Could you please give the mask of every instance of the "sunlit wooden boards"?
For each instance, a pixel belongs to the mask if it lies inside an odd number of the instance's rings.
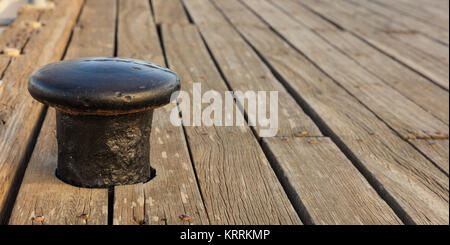
[[[23,12],[16,23],[0,39],[0,72],[5,73],[0,83],[0,130],[0,160],[2,188],[0,200],[7,200],[3,213],[7,215],[16,201],[9,224],[323,224],[448,224],[448,104],[448,88],[423,65],[430,60],[435,64],[448,62],[441,55],[442,46],[427,47],[445,36],[445,31],[434,34],[424,29],[429,24],[410,14],[394,18],[395,8],[387,12],[395,23],[389,24],[372,4],[347,0],[343,1],[347,9],[338,8],[336,25],[323,16],[329,6],[311,1],[281,0],[215,0],[211,1],[193,0],[133,0],[86,0],[82,9],[82,1],[59,0],[54,12]],[[55,110],[49,109],[38,138],[40,122],[44,119],[43,107],[28,96],[25,85],[32,70],[49,62],[60,60],[68,44],[66,59],[87,56],[117,56],[141,59],[170,67],[181,75],[183,89],[192,96],[192,84],[201,83],[203,92],[212,89],[222,93],[229,90],[279,91],[280,98],[280,125],[275,138],[262,138],[258,127],[176,127],[170,124],[168,115],[177,109],[172,105],[155,111],[151,141],[151,164],[157,171],[157,177],[149,183],[115,188],[113,192],[97,189],[81,189],[66,185],[53,177],[56,166]],[[367,42],[377,30],[387,28],[396,32],[382,34],[387,40],[373,39],[380,43]],[[350,14],[369,15],[369,21],[354,23],[347,18]],[[408,23],[421,27],[411,40],[407,38]],[[426,7],[428,13],[442,14],[437,2]],[[29,155],[31,155],[19,194],[15,197]],[[79,10],[83,9],[78,22],[73,29]],[[411,7],[419,4],[400,0]],[[31,153],[33,142],[36,137],[38,142]],[[180,215],[189,215],[189,219],[181,219]],[[430,28],[442,30],[437,24]],[[382,45],[392,45],[392,51]],[[413,54],[405,53],[413,47]],[[379,2],[369,2],[383,7]],[[423,62],[413,67],[415,61]]]
[[[432,3],[435,1],[423,1],[415,4],[410,1],[406,1],[402,0],[400,1],[392,2],[388,0],[373,0],[377,3],[386,6],[395,10],[402,14],[404,14],[413,17],[430,25],[437,26],[445,30],[449,31],[449,15],[447,10],[449,6],[447,1],[436,1],[436,3]],[[436,11],[441,14],[436,14],[435,10]],[[446,11],[444,13],[441,11]]]
[[[152,0],[152,7],[155,19],[156,24],[162,24],[177,23],[188,24],[189,22],[188,16],[186,14],[183,6],[181,0]]]
[[[421,33],[430,38],[447,45],[449,44],[449,32],[436,26],[430,25],[412,17],[404,14],[400,13],[391,7],[382,5],[370,0],[360,1],[350,0],[351,3],[362,6],[366,8],[373,13],[380,16],[384,17],[388,21],[393,21],[400,24],[404,25],[412,31],[416,31]],[[421,8],[430,4],[423,2],[420,8]]]
[[[410,143],[417,147],[423,154],[430,158],[431,162],[432,161],[448,175],[449,173],[449,140],[410,140]]]
[[[211,224],[300,224],[301,222],[252,132],[249,127],[245,126],[223,127],[185,127],[186,133],[199,183],[206,208]],[[182,87],[192,96],[192,89],[188,88],[190,82],[197,82],[202,84],[202,91],[214,90],[221,94],[228,90],[212,60],[195,26],[185,25],[162,25],[163,38],[169,66],[183,78]]]
[[[265,153],[269,158],[297,210],[301,215],[303,221],[309,224],[399,224],[400,221],[386,204],[376,193],[352,164],[328,138],[321,137],[321,133],[317,134],[315,130],[304,128],[302,132],[298,127],[294,132],[283,131],[283,127],[290,129],[289,124],[284,124],[278,137],[262,139]],[[267,72],[267,67],[264,63],[245,41],[226,21],[211,3],[205,3],[201,1],[187,0],[185,4],[194,21],[197,25],[219,67],[231,88],[235,90],[272,90],[279,91],[280,97],[290,97],[290,95],[274,76]],[[288,113],[284,115],[280,114],[280,121],[293,121],[289,116],[303,120],[299,125],[305,125],[306,120],[310,120],[308,116]],[[281,108],[291,111],[298,104],[291,98],[279,102]],[[332,179],[341,182],[340,186],[333,183]],[[207,18],[214,19],[214,21],[202,21]],[[347,169],[346,174],[338,169]],[[319,176],[329,180],[323,182]],[[323,169],[329,167],[329,172]],[[357,204],[360,202],[366,205]]]
[[[346,91],[323,73],[313,64],[284,41],[240,2],[234,1],[216,0],[214,2],[240,32],[259,53],[263,56],[276,72],[283,78],[294,95],[305,102],[312,110],[313,119],[322,123],[327,132],[340,146],[353,161],[364,175],[403,220],[408,223],[433,223],[444,224],[448,223],[448,177],[409,144],[403,140],[382,121]],[[261,10],[257,12],[263,16],[274,12]],[[316,58],[327,59],[326,55],[315,54]]]
[[[391,87],[397,91],[443,121],[448,125],[449,121],[449,93],[445,90],[392,59],[388,56],[383,54],[373,47],[350,33],[331,28],[329,23],[317,15],[304,19],[305,13],[314,14],[294,0],[282,0],[280,1],[272,1],[277,7],[290,14],[292,18],[314,31],[331,45],[355,61],[360,65]],[[370,1],[358,1],[362,4]]]
[[[409,33],[409,38],[403,37],[405,34],[401,29],[399,33],[386,33],[386,30],[382,31],[374,31],[373,29],[364,18],[366,15],[364,9],[354,5],[352,5],[345,1],[326,1],[320,0],[316,1],[306,0],[300,3],[344,28],[345,29],[351,31],[379,49],[384,52],[407,65],[418,72],[434,81],[437,84],[448,90],[449,88],[449,72],[448,47],[436,42],[432,45],[425,46],[422,42],[426,42],[430,44],[430,40],[423,39],[419,40],[420,36],[413,33]],[[419,41],[410,42],[413,38]],[[359,21],[354,21],[356,17]],[[431,51],[434,55],[429,55]]]
[[[439,120],[416,104],[389,86],[383,83],[381,79],[369,72],[321,37],[300,23],[295,21],[287,15],[267,1],[244,0],[244,2],[255,11],[268,23],[294,46],[303,53],[323,70],[327,74],[334,78],[337,83],[352,94],[356,98],[367,107],[374,112],[384,121],[406,139],[413,138],[448,138],[448,125]]]
[[[87,189],[77,188],[66,184],[57,179],[54,174],[57,162],[57,147],[55,127],[55,110],[50,108],[48,113],[27,168],[9,223],[16,224],[107,224],[108,218],[108,191],[104,189]],[[65,59],[90,56],[114,56],[114,38],[116,9],[115,0],[86,0],[79,21],[74,29],[73,36],[68,48]],[[67,9],[71,11],[76,7],[80,9],[82,1],[65,0],[60,2],[65,4]],[[78,16],[78,12],[73,12],[71,21],[72,25]],[[64,31],[69,34],[72,28],[64,25]],[[58,13],[67,15],[68,13],[61,12],[57,4]],[[66,39],[62,47],[66,47],[68,39]],[[69,3],[78,3],[75,7]],[[25,97],[26,91],[22,91]],[[58,23],[55,19],[53,23]]]
[[[209,222],[199,189],[182,127],[174,127],[170,121],[170,114],[176,106],[170,105],[154,111],[152,126],[150,158],[151,166],[156,169],[156,177],[148,183],[128,186],[121,186],[115,187],[113,205],[113,225],[136,225],[149,224],[167,225],[209,224]],[[119,0],[117,56],[135,58],[165,66],[165,60],[155,24],[150,9],[149,0]],[[164,8],[176,2],[171,0],[159,5],[153,5],[154,12],[161,13],[160,7]],[[173,13],[169,10],[170,14],[160,20],[173,19],[181,19],[185,13]],[[191,220],[182,220],[181,215],[188,215]],[[181,18],[173,18],[177,15]]]

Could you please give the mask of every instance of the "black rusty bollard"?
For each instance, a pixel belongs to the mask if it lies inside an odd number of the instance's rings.
[[[60,62],[47,65],[38,70],[31,76],[28,88],[31,95],[37,100],[43,103],[56,108],[57,117],[58,163],[56,173],[57,177],[65,182],[75,186],[91,188],[105,188],[114,186],[140,183],[149,181],[154,175],[154,170],[150,167],[149,156],[149,141],[153,109],[169,104],[172,93],[180,89],[180,82],[178,76],[170,70],[148,63],[136,60],[116,58],[87,58]]]

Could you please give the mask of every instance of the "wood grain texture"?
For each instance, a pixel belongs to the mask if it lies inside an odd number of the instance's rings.
[[[25,44],[29,40],[30,36],[37,28],[33,28],[32,23],[37,22],[42,12],[34,10],[35,11],[29,11],[21,10],[18,15],[14,22],[10,25],[1,33],[0,38],[0,73],[2,78],[3,75],[10,63],[12,58],[21,54]],[[4,110],[0,110],[0,120],[2,120],[2,111]],[[3,81],[0,82],[0,88],[2,85]]]
[[[51,109],[43,126],[27,170],[10,220],[10,224],[49,224],[53,225],[60,224],[107,224],[108,210],[108,191],[104,189],[86,189],[76,188],[59,181],[54,175],[57,159],[57,145],[55,135],[55,117]],[[114,0],[86,0],[80,19],[74,30],[73,37],[67,51],[65,59],[70,59],[89,56],[114,56],[114,41],[115,24],[116,6]],[[77,1],[77,5],[70,4],[76,1],[61,1],[67,5],[68,10],[80,9],[82,1]],[[44,222],[32,222],[33,214],[35,218],[40,216],[44,217]],[[72,25],[76,19],[78,12],[74,12],[72,18]],[[69,34],[72,27],[65,27]],[[94,40],[92,33],[97,33]],[[63,47],[67,44],[67,39]]]
[[[291,96],[265,65],[251,48],[226,22],[220,24],[206,23],[200,23],[199,28],[204,38],[232,90],[244,92],[249,91],[278,91],[278,129],[277,136],[321,136],[322,134],[318,128]],[[255,131],[261,138],[260,131],[266,129],[270,127],[261,127],[258,120]],[[195,10],[190,8],[191,12],[196,14],[200,12],[204,14],[209,13],[198,9]],[[267,99],[266,108],[270,108],[270,101]],[[243,106],[246,101],[239,101]],[[201,6],[205,6],[211,3],[205,3]],[[215,13],[220,14],[216,9]],[[246,109],[247,114],[249,114],[247,107]],[[209,12],[210,15],[215,12]]]
[[[354,33],[379,49],[402,62],[418,72],[422,74],[448,90],[449,88],[448,52],[440,52],[439,58],[433,57],[423,50],[422,51],[411,45],[420,45],[421,42],[426,42],[424,39],[416,38],[418,43],[412,42],[405,43],[405,41],[398,38],[404,36],[402,29],[399,34],[390,34],[386,33],[386,29],[383,31],[376,31],[365,22],[362,17],[355,21],[355,16],[365,15],[352,8],[355,6],[342,1],[325,1],[321,0],[315,1],[305,0],[300,3],[304,5],[330,20],[338,24],[342,27]],[[435,43],[435,44],[427,47],[435,54],[439,52],[434,50],[440,43]],[[409,35],[411,37],[418,36],[413,33]]]
[[[449,1],[443,0],[428,1],[426,0],[416,0],[410,1],[400,0],[402,3],[410,5],[420,9],[421,8],[425,9],[431,13],[439,15],[441,15],[441,18],[445,19],[448,21],[449,17],[449,13],[448,11],[449,5]]]
[[[43,12],[38,10],[23,9],[19,11],[19,12],[17,17],[13,23],[5,29],[0,37],[0,51],[2,52],[1,56],[5,55],[5,48],[10,48],[17,49],[21,51],[31,35],[34,32],[39,28],[33,27],[33,23],[38,22],[39,19]]]
[[[209,222],[197,183],[183,129],[182,127],[176,127],[171,124],[169,118],[171,112],[176,106],[172,104],[156,110],[153,115],[152,130],[150,141],[151,148],[150,152],[151,166],[157,170],[156,178],[145,184],[115,187],[114,198],[114,214],[113,221],[114,225],[163,224],[173,225],[194,224],[208,224]],[[118,56],[140,59],[164,66],[165,61],[158,37],[156,27],[151,14],[148,0],[119,0],[118,36]],[[191,217],[191,221],[184,221],[179,217],[185,213]],[[140,33],[137,37],[135,33]]]
[[[78,22],[73,31],[73,37],[65,58],[70,59],[82,57],[103,56],[113,56],[114,52],[116,20],[117,11],[116,0],[85,0],[85,2],[82,13]]]
[[[161,46],[155,24],[151,15],[149,1],[143,0],[132,0],[134,1],[119,0],[118,26],[117,41],[117,52],[119,57],[124,57],[135,58],[154,63],[161,66],[165,66],[164,56],[162,54]]]
[[[108,194],[106,190],[79,188],[68,185],[56,178],[54,174],[57,166],[57,158],[58,150],[56,136],[56,116],[55,109],[51,108],[48,113],[39,137],[38,142],[28,166],[16,203],[14,210],[9,222],[10,224],[19,225],[39,224],[48,225],[83,225],[88,224],[93,225],[106,224],[108,211]],[[37,217],[43,217],[42,221]]]
[[[286,195],[257,141],[248,126],[234,127],[201,127],[186,127],[185,129],[200,187],[211,224],[254,224],[300,224],[301,222]],[[180,25],[162,25],[162,31],[164,44],[170,68],[176,71],[182,78],[182,87],[192,95],[192,90],[189,85],[190,81],[202,83],[202,91],[215,90],[221,95],[228,90],[207,51],[197,30],[194,26]]]
[[[363,41],[348,32],[336,31],[332,29],[329,32],[329,27],[320,20],[309,18],[305,21],[304,12],[309,11],[299,4],[294,0],[283,0],[279,1],[271,1],[285,11],[290,13],[293,18],[308,27],[314,30],[329,43],[354,60],[360,65],[382,80],[400,93],[440,119],[448,125],[449,121],[449,105],[448,107],[449,96],[448,92],[399,63],[385,55]],[[358,1],[361,3],[369,1]]]
[[[401,222],[390,208],[379,196],[347,158],[342,153],[335,144],[326,138],[313,138],[313,133],[307,137],[298,138],[299,134],[281,134],[281,136],[295,136],[293,137],[279,137],[262,139],[266,155],[271,156],[270,160],[281,178],[284,187],[294,202],[296,209],[309,224],[400,224]],[[247,45],[240,36],[235,33],[224,19],[222,23],[197,23],[205,39],[232,88],[242,89],[242,86],[247,86],[251,89],[266,88],[270,90],[277,89],[275,78],[270,79],[272,85],[264,84],[253,71],[265,70],[265,65],[256,57],[252,56],[252,50],[246,49]],[[186,5],[192,17],[195,21],[203,15],[221,15],[210,3],[203,3],[193,8],[195,0],[187,0]],[[279,101],[280,106],[293,106],[285,103],[296,103],[296,101]],[[283,87],[280,97],[291,97]],[[280,121],[292,120],[280,114]],[[240,86],[239,81],[250,81]],[[256,77],[253,83],[251,77]],[[305,115],[299,115],[296,117],[305,117]]]
[[[393,2],[388,0],[372,0],[378,3],[389,7],[397,11],[401,14],[406,14],[431,25],[437,26],[445,30],[449,31],[449,26],[448,22],[449,20],[448,15],[437,15],[423,8],[418,8],[405,3],[404,1],[397,1]],[[445,9],[446,7],[448,10],[448,3],[441,6]],[[430,4],[429,1],[425,4]]]
[[[345,0],[340,0],[329,5],[332,9],[337,2],[340,5],[337,11],[351,15],[353,20],[357,20],[354,26],[358,26],[361,31],[369,33],[378,33],[380,32],[386,34],[385,36],[397,41],[408,45],[411,50],[418,50],[437,62],[442,63],[448,66],[448,46],[433,40],[421,34],[418,30],[411,28],[411,26],[407,26],[379,15],[358,4],[354,4]]]
[[[214,0],[216,4],[259,53],[263,55],[267,61],[288,84],[291,91],[309,106],[316,122],[320,122],[330,136],[341,146],[357,165],[358,168],[389,204],[402,218],[407,223],[430,224],[448,224],[448,177],[409,144],[400,138],[371,112],[307,60],[307,59],[292,48],[266,26],[242,4],[236,1],[220,0]]]
[[[189,20],[185,12],[184,7],[180,0],[152,0],[152,5],[156,24],[170,24],[175,23],[184,24],[188,24]]]
[[[415,146],[425,155],[429,158],[437,165],[448,175],[449,173],[449,140],[439,140],[435,141],[431,140],[409,140]]]
[[[403,95],[448,125],[449,123],[449,93],[445,90],[393,60],[374,49],[356,37],[346,32],[330,32],[322,33],[318,33],[334,46],[361,65],[392,88],[398,91]]]
[[[273,5],[266,1],[250,0],[243,1],[256,12],[263,19],[318,66],[327,74],[334,78],[335,81],[349,92],[401,135],[404,139],[417,138],[448,138],[448,125],[439,120],[419,106],[395,90],[385,83],[378,77],[367,71],[356,62],[334,47],[328,42],[315,33],[310,30],[300,23],[295,21]]]
[[[391,209],[378,195],[365,179],[330,139],[326,138],[291,138],[287,141],[280,138],[264,138],[263,144],[273,159],[278,164],[275,168],[290,187],[298,206],[305,206],[306,215],[310,217],[313,224],[332,225],[393,224],[401,224],[401,222]]]
[[[449,41],[449,32],[435,26],[429,25],[409,16],[401,14],[389,7],[384,6],[376,3],[372,1],[365,0],[361,1],[349,0],[352,4],[363,6],[372,12],[385,18],[391,21],[393,21],[407,27],[412,31],[417,31],[431,38],[447,45],[448,47]],[[425,3],[421,3],[422,8],[429,5]]]

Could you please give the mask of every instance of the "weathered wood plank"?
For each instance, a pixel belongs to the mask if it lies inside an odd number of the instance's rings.
[[[171,111],[175,106],[173,104],[154,111],[150,143],[151,147],[150,156],[151,166],[157,170],[156,178],[145,184],[115,187],[114,198],[114,214],[113,221],[115,225],[146,224],[167,224],[171,225],[194,224],[200,225],[209,223],[199,190],[182,127],[176,127],[171,124],[169,118]],[[119,0],[118,36],[118,56],[136,58],[155,63],[164,66],[165,62],[155,24],[151,15],[149,3],[147,0]],[[178,217],[187,213],[192,219],[188,222],[183,220]],[[138,37],[132,33],[139,33]]]
[[[22,54],[22,50],[24,46],[29,39],[30,35],[39,28],[38,20],[42,12],[34,10],[35,11],[26,10],[22,9],[18,14],[18,15],[14,22],[3,31],[0,36],[0,73],[2,78],[4,72],[7,68],[10,63],[12,57],[16,57]],[[2,117],[0,112],[0,118]],[[0,82],[1,87],[2,82]]]
[[[66,54],[65,59],[70,59],[82,57],[103,56],[113,56],[114,54],[116,19],[117,6],[115,0],[85,0],[86,2],[83,8],[83,11],[77,24],[74,29],[72,40]]]
[[[24,46],[28,40],[31,34],[39,28],[38,19],[42,15],[42,11],[37,10],[25,9],[21,9],[19,12],[17,17],[13,23],[9,27],[5,29],[0,37],[0,51],[2,52],[1,56],[5,55],[8,56],[8,50],[10,54],[11,53],[11,49],[16,49],[20,52],[17,54],[20,54]],[[19,56],[14,54],[9,55],[12,56]]]
[[[449,105],[448,107],[449,96],[448,92],[387,56],[348,32],[332,31],[322,31],[328,27],[327,25],[321,26],[321,22],[303,21],[303,12],[308,10],[293,0],[285,0],[281,1],[272,1],[285,11],[292,11],[292,17],[304,24],[311,29],[317,29],[316,33],[328,41],[329,43],[354,60],[363,67],[411,100],[446,123],[449,124]]]
[[[423,53],[430,57],[432,57],[438,62],[443,63],[448,66],[449,63],[448,58],[448,46],[437,42],[423,35],[411,26],[404,25],[379,15],[358,4],[354,4],[344,0],[334,2],[339,2],[339,7],[338,11],[342,11],[351,15],[353,20],[357,20],[355,25],[359,26],[360,31],[371,33],[375,33],[379,32],[387,34],[387,36],[401,43],[408,44],[409,49],[419,50]]]
[[[331,141],[325,138],[316,138],[277,137],[277,138],[263,138],[266,153],[271,157],[271,161],[282,180],[285,188],[290,188],[289,196],[295,200],[294,205],[299,213],[302,213],[307,222],[313,224],[397,224],[401,222],[387,204],[376,193],[353,165]],[[236,32],[231,27],[224,18],[220,23],[197,23],[210,49],[228,81],[233,89],[274,90],[280,90],[280,98],[290,96],[285,89],[277,86],[278,81],[267,73],[265,66]],[[221,15],[211,3],[206,3],[200,0],[187,0],[185,3],[194,20],[201,19],[203,15]],[[288,101],[280,101],[280,106],[286,106],[286,103],[292,103],[287,107],[301,111],[301,108],[291,108],[297,103],[292,99]],[[271,84],[265,84],[266,79],[259,79],[259,74],[264,74]],[[303,136],[295,133],[281,134],[281,136]],[[293,120],[280,114],[280,121]],[[296,117],[306,117],[306,115],[299,115]],[[242,81],[246,81],[245,85],[241,85]],[[323,181],[323,179],[333,180],[335,181]]]
[[[25,224],[65,225],[106,224],[107,220],[108,206],[107,202],[108,198],[108,191],[101,191],[94,189],[77,188],[63,183],[58,179],[54,175],[57,164],[57,159],[58,149],[56,137],[56,113],[52,107],[48,112],[35,149],[27,170],[11,217],[9,223],[14,225]]]
[[[400,13],[412,16],[426,23],[433,25],[438,26],[443,29],[449,31],[448,16],[438,15],[431,13],[423,8],[419,8],[406,4],[405,4],[400,1],[378,0],[372,0],[378,3],[389,7],[390,8],[394,9]]]
[[[117,52],[119,57],[123,57],[136,58],[154,63],[165,67],[165,62],[155,24],[151,15],[149,1],[137,0],[131,1],[119,0],[118,26],[117,41]]]
[[[31,215],[44,217],[44,222],[33,222],[33,224],[107,224],[108,210],[108,191],[104,189],[86,189],[76,188],[59,181],[54,174],[57,162],[57,145],[55,135],[55,117],[51,108],[48,114],[28,167],[10,220],[10,224],[31,224],[32,219]],[[86,0],[80,19],[74,30],[73,37],[68,49],[65,59],[70,59],[88,56],[114,56],[116,0]],[[80,9],[82,1],[62,1],[70,11]],[[78,12],[71,14],[72,25],[75,22]],[[70,34],[71,27],[66,25],[67,39]],[[55,23],[59,23],[55,20],[49,23]],[[64,44],[63,48],[67,44],[68,38]],[[61,13],[67,15],[72,12]],[[42,186],[36,183],[42,183]]]
[[[155,19],[156,24],[168,24],[175,23],[184,24],[188,24],[189,20],[185,12],[184,7],[180,0],[152,0],[152,5],[154,13]]]
[[[449,50],[448,46],[437,42],[425,36],[410,26],[403,25],[396,22],[375,14],[362,6],[341,0],[339,4],[338,12],[341,11],[352,17],[352,20],[357,20],[352,23],[360,29],[356,32],[363,32],[368,33],[371,35],[378,35],[383,34],[383,38],[389,38],[392,42],[399,43],[396,47],[398,49],[404,49],[406,46],[408,51],[412,50],[416,50],[430,58],[434,63],[446,65],[448,68],[449,62]],[[333,2],[331,8],[338,2]],[[406,44],[407,46],[399,45],[401,44]]]
[[[278,128],[277,136],[322,136],[321,132],[311,119],[306,115],[302,109],[277,80],[266,65],[261,61],[257,55],[233,29],[224,21],[219,24],[200,23],[199,28],[220,68],[232,90],[244,92],[249,91],[278,91]],[[207,2],[202,4],[202,8],[189,8],[191,13],[200,14],[211,14],[215,13],[221,15],[216,10],[213,12],[207,9],[208,5],[212,7],[211,3]],[[257,135],[261,138],[261,130],[268,130],[268,127],[261,127],[259,124],[254,127]],[[267,99],[266,108],[270,108],[270,101]],[[240,105],[244,105],[245,101],[239,101]]]
[[[185,127],[194,165],[208,215],[212,224],[300,224],[301,222],[286,195],[257,141],[248,126],[232,127]],[[188,81],[198,82],[202,84],[202,91],[214,90],[221,94],[228,90],[209,55],[196,28],[188,25],[163,25],[162,30],[164,45],[166,49],[169,66],[177,72],[183,78],[182,87],[193,96]]]
[[[329,134],[352,159],[358,168],[401,218],[405,223],[432,224],[448,224],[448,177],[409,144],[400,138],[370,111],[319,70],[304,57],[286,43],[267,26],[262,25],[262,21],[238,1],[220,0],[214,1],[239,31],[267,61],[288,84],[290,91],[294,92],[298,100],[303,100],[308,106],[316,122],[320,122]]]
[[[411,143],[419,149],[422,153],[428,157],[437,165],[444,171],[449,174],[449,140],[438,140],[434,141],[430,140],[410,140]]]
[[[325,40],[304,26],[287,16],[280,10],[266,1],[245,0],[244,2],[256,12],[285,38],[334,79],[362,103],[369,108],[401,135],[404,139],[415,138],[448,138],[448,126],[444,123],[386,84],[379,78],[366,70],[357,63],[338,50]]]
[[[425,9],[430,13],[442,15],[442,18],[444,18],[448,20],[449,16],[449,12],[447,10],[449,6],[449,1],[445,0],[435,0],[431,1],[423,0],[398,0],[401,2],[408,5],[413,6],[420,9],[421,8]]]
[[[320,32],[319,34],[327,40],[331,44],[356,61],[366,69],[412,101],[447,124],[449,123],[449,93],[445,90],[393,60],[373,48],[354,36],[346,32]]]
[[[435,26],[429,25],[422,22],[418,20],[406,15],[400,14],[391,8],[383,5],[380,5],[374,2],[365,0],[363,1],[348,0],[353,4],[363,6],[365,7],[374,13],[390,20],[401,24],[408,27],[413,31],[418,31],[431,38],[448,45],[449,43],[449,32]],[[423,3],[424,6],[429,4]]]
[[[318,31],[333,30],[337,30],[338,28],[330,22],[324,19],[307,9],[298,4],[297,0],[274,0],[276,1],[271,0],[272,3],[281,8],[287,13],[293,16],[302,16],[301,21],[312,30]]]
[[[427,77],[448,90],[449,88],[448,52],[441,52],[442,57],[438,58],[432,57],[423,51],[411,46],[416,44],[412,42],[407,43],[394,37],[397,34],[388,34],[384,31],[375,31],[366,24],[362,18],[355,22],[355,14],[351,4],[344,2],[326,1],[320,0],[315,1],[305,0],[300,3],[331,20],[346,29],[351,31],[357,35],[386,53],[402,62],[413,69]],[[433,45],[430,48],[431,51],[437,45]],[[424,42],[424,39],[417,39],[421,42]],[[405,34],[399,33],[398,37]],[[413,36],[415,34],[409,34]],[[433,51],[435,54],[437,51]]]
[[[269,154],[278,164],[275,168],[295,192],[291,192],[299,206],[304,206],[306,211],[311,218],[311,223],[328,225],[333,224],[359,225],[364,224],[401,224],[400,220],[389,207],[378,195],[346,157],[342,153],[329,138],[293,138],[288,141],[277,138],[264,138],[263,143]]]

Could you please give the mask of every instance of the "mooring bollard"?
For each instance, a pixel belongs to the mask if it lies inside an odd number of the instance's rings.
[[[172,71],[152,64],[137,60],[116,58],[105,58],[99,57],[64,61],[47,65],[35,72],[29,80],[28,89],[31,95],[40,102],[56,108],[57,120],[58,162],[56,174],[59,179],[74,186],[93,188],[105,188],[120,185],[136,184],[149,181],[155,174],[150,165],[149,159],[151,122],[154,109],[170,103],[170,96],[181,88],[178,76]]]

